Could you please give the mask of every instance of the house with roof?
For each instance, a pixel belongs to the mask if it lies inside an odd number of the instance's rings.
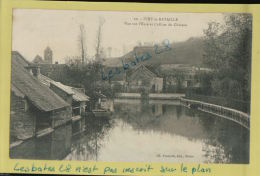
[[[32,62],[36,64],[44,63],[44,61],[41,56],[38,55],[37,54]]]
[[[127,90],[127,92],[140,92],[141,88],[142,89],[151,93],[159,93],[163,91],[163,78],[159,77],[157,73],[154,72],[146,66],[142,64],[141,64],[136,67],[127,71],[126,76],[127,74],[126,78],[127,86],[126,84]]]
[[[65,85],[59,82],[57,82],[41,74],[38,77],[41,83],[42,83],[48,87],[54,92],[58,95],[72,107],[72,132],[73,134],[77,134],[84,131],[85,129],[85,111],[90,109],[88,109],[90,105],[89,102],[90,98],[85,94],[85,89],[83,88],[77,88]]]
[[[159,66],[160,73],[164,79],[165,92],[173,92],[184,91],[191,88],[200,88],[201,86],[200,78],[199,74],[207,74],[211,72],[212,70],[208,68],[203,68],[185,64],[163,64]]]
[[[40,137],[50,133],[57,127],[66,123],[71,120],[72,114],[72,109],[69,103],[65,101],[53,91],[49,88],[40,82],[38,78],[39,74],[39,68],[29,63],[22,55],[17,52],[13,51],[12,53],[11,66],[11,88],[10,119],[10,147],[14,146],[29,138],[34,137]]]

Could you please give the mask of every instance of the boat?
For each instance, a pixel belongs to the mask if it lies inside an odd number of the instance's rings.
[[[112,112],[107,110],[101,109],[93,109],[92,111],[95,117],[102,117],[109,116],[113,113]]]

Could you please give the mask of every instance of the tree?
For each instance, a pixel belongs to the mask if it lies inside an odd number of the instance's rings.
[[[211,85],[213,84],[212,83],[213,77],[213,73],[209,71],[198,71],[194,76],[195,81],[201,85],[197,88],[193,88],[192,92],[193,91],[195,90],[197,94],[210,95],[212,94],[212,87],[215,87]]]
[[[214,75],[211,82],[214,95],[229,97],[233,98],[240,99],[247,101],[250,99],[250,88],[251,66],[251,52],[252,30],[252,18],[250,14],[230,14],[225,16],[224,21],[226,22],[222,25],[216,22],[212,22],[208,24],[208,29],[204,31],[205,36],[204,49],[204,64],[210,68],[214,70]]]
[[[183,83],[185,79],[185,77],[184,73],[180,72],[176,72],[175,76],[176,82],[176,92],[180,93],[181,92],[183,91]]]
[[[80,27],[80,29],[79,42],[81,54],[82,63],[85,63],[86,52],[86,48],[85,44],[86,36],[85,28],[83,24],[81,24]]]
[[[96,61],[102,63],[102,59],[104,58],[101,58],[101,53],[102,49],[101,45],[102,39],[102,29],[103,25],[105,22],[104,18],[99,18],[99,24],[97,32],[96,44],[95,51],[96,49],[95,59]]]

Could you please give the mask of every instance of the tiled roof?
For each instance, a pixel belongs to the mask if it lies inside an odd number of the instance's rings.
[[[76,101],[89,101],[90,98],[83,92],[79,89],[81,88],[77,88],[65,85],[59,82],[55,81],[48,77],[41,74],[38,77],[38,78],[40,81],[42,83],[49,87],[50,87],[50,83],[51,84],[65,92],[70,95],[72,95],[72,98]]]
[[[82,92],[80,91],[76,88],[65,85],[59,82],[52,81],[50,84],[51,84],[65,92],[70,95],[72,95],[73,100],[78,101],[89,101],[90,98]]]
[[[42,84],[39,80],[29,73],[25,68],[25,67],[29,66],[30,63],[23,58],[18,52],[12,52],[11,76],[11,83],[14,88],[13,89],[18,90],[37,108],[42,111],[51,111],[57,109],[58,109],[69,106],[69,104],[67,103],[61,98],[46,86]]]

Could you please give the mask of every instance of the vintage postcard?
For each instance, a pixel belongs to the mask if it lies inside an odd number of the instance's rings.
[[[46,8],[47,2],[32,4],[35,8],[17,7],[10,10],[10,51],[0,50],[9,53],[9,58],[5,58],[9,64],[10,79],[7,93],[9,98],[8,111],[5,122],[6,150],[6,157],[12,162],[10,170],[16,173],[36,173],[130,175],[186,175],[216,175],[222,172],[210,166],[231,168],[235,163],[241,176],[249,176],[245,168],[255,162],[250,154],[256,138],[249,138],[252,133],[252,76],[254,45],[253,45],[255,17],[253,11],[220,11],[190,11],[183,9],[183,11],[127,10],[114,10],[110,8],[91,9],[86,2],[86,9],[62,8],[63,3],[57,3],[61,8]],[[153,163],[166,163],[166,165],[161,164],[153,165]]]

